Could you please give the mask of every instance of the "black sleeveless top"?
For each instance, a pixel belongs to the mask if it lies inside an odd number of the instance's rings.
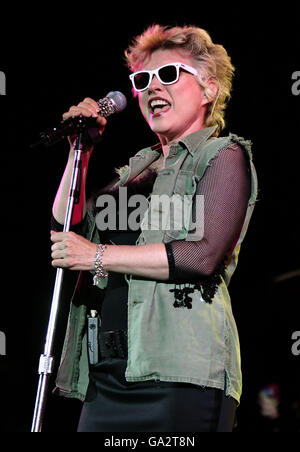
[[[107,286],[104,297],[99,308],[101,320],[101,331],[121,330],[127,330],[127,313],[128,291],[128,284],[125,278],[126,275],[119,273],[109,272]],[[131,230],[127,223],[127,229],[119,228],[119,220],[120,210],[125,208],[120,203],[119,191],[112,194],[116,201],[116,229],[110,229],[99,231],[101,243],[111,245],[135,245],[142,230]],[[152,173],[151,176],[144,183],[131,186],[127,188],[127,202],[130,196],[137,194],[142,195],[148,199],[153,189],[153,185],[157,175],[156,173]],[[126,205],[127,215],[127,220],[134,208]],[[140,223],[142,219],[138,217],[137,221]]]

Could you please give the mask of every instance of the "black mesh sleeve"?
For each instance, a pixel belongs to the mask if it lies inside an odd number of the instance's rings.
[[[198,279],[202,276],[211,276],[232,246],[240,232],[245,217],[251,189],[250,176],[247,160],[241,147],[235,143],[226,149],[222,149],[207,169],[204,176],[198,184],[196,194],[204,195],[204,235],[201,241],[175,241],[165,244],[169,263],[170,275],[170,281],[181,281],[186,282]]]

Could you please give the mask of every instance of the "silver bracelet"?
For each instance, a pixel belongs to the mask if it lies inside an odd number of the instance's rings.
[[[93,285],[97,285],[100,279],[108,277],[108,273],[104,270],[103,265],[103,258],[104,252],[108,245],[98,244],[96,250],[94,266],[95,274],[93,278]]]

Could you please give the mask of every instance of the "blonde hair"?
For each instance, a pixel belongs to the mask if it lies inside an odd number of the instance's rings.
[[[217,125],[215,133],[216,137],[225,126],[224,113],[227,103],[231,96],[232,82],[235,69],[227,52],[223,46],[218,44],[214,44],[209,34],[205,30],[192,25],[180,27],[170,27],[154,24],[145,30],[144,33],[136,37],[125,52],[126,61],[129,69],[134,72],[140,69],[147,61],[155,50],[174,49],[181,50],[193,59],[196,67],[201,76],[198,80],[203,89],[204,96],[212,100],[208,103],[205,120],[206,127]],[[214,97],[208,83],[209,80],[213,80],[217,83],[218,89],[218,94]]]

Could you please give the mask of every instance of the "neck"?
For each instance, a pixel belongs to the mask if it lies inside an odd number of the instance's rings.
[[[164,158],[167,158],[169,154],[169,147],[170,145],[168,144],[166,145],[162,145],[162,147]]]
[[[192,133],[202,129],[206,127],[204,119],[204,117],[200,117],[188,127],[185,130],[185,132],[177,135],[174,134],[173,136],[163,135],[158,133],[157,135],[160,141],[163,151],[164,157],[166,158],[167,157],[169,153],[169,149],[171,145],[176,145],[180,139],[184,138]]]
[[[163,152],[164,158],[168,158],[167,157],[169,153],[170,146],[175,145],[177,144],[180,139],[180,138],[177,139],[167,140],[165,137],[159,136],[159,138]]]

